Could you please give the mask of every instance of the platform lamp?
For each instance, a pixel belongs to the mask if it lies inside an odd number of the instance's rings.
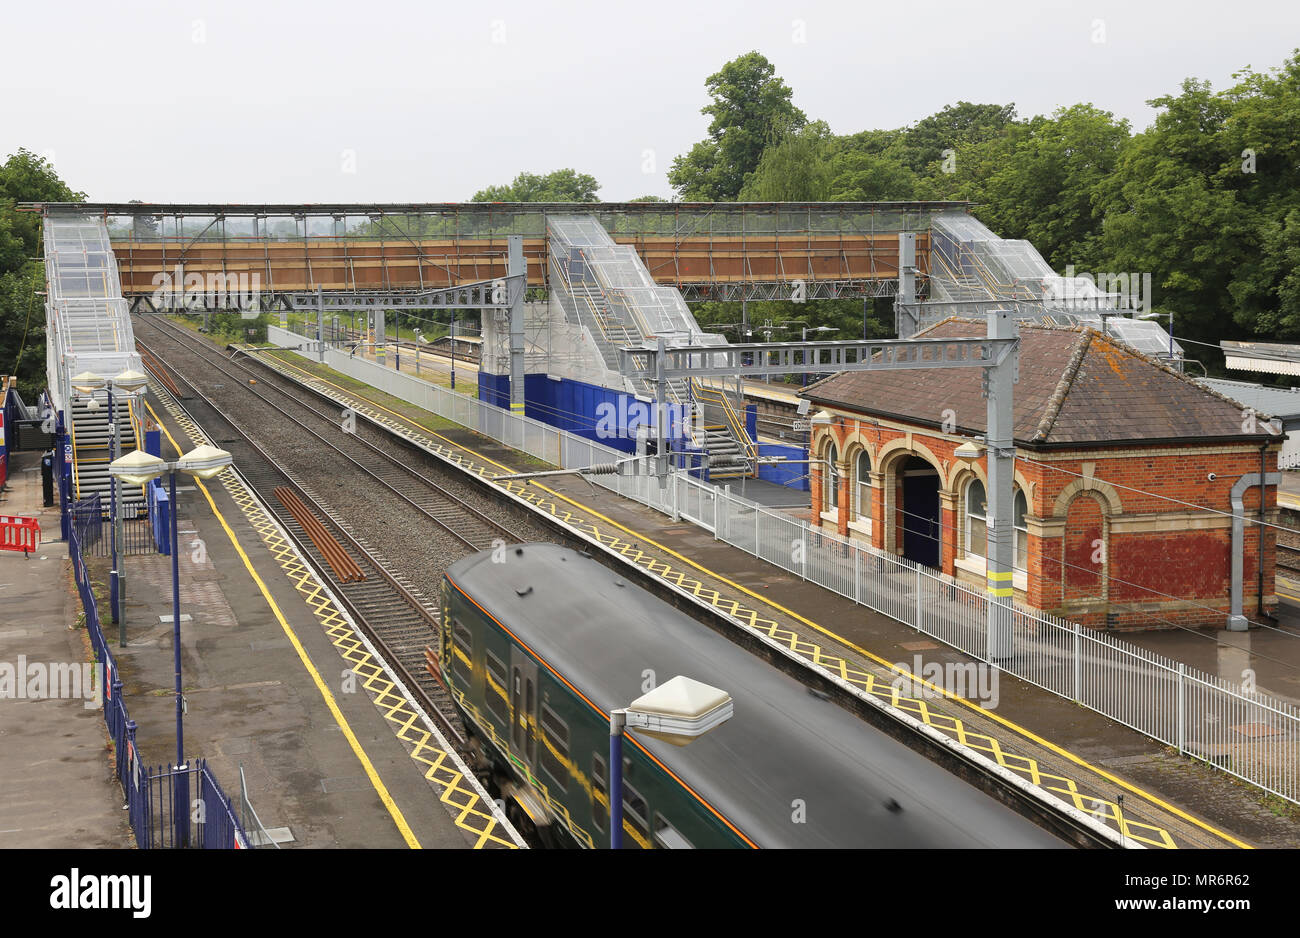
[[[1134,318],[1148,321],[1167,316],[1169,321],[1168,326],[1169,341],[1168,360],[1169,367],[1174,368],[1173,364],[1175,355],[1174,350],[1174,340],[1172,320],[1174,311],[1170,310],[1168,312],[1150,311],[1140,314]]]
[[[176,741],[174,821],[176,826],[176,846],[188,846],[188,781],[182,770],[187,768],[184,761],[183,722],[184,701],[182,683],[179,577],[178,508],[176,498],[176,472],[182,471],[202,480],[213,478],[233,463],[230,452],[208,445],[201,445],[171,462],[138,450],[114,460],[109,466],[110,474],[130,485],[144,485],[166,473],[169,478],[170,544],[172,563],[173,634],[174,654]]]
[[[625,708],[610,711],[609,786],[610,849],[620,849],[622,845],[623,805],[623,737],[626,728],[633,728],[647,736],[679,746],[684,746],[730,719],[734,713],[732,697],[722,690],[682,676],[677,676],[635,700]]]

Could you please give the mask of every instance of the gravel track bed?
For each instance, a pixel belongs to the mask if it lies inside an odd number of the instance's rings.
[[[355,535],[385,559],[387,567],[429,592],[448,566],[472,550],[365,473],[307,433],[257,397],[244,379],[237,381],[218,371],[210,359],[221,351],[198,353],[185,340],[151,324],[140,335],[168,364],[197,386],[219,406],[224,417],[245,431],[289,472],[319,495],[323,505]],[[434,479],[442,487],[492,518],[502,518],[503,504],[459,480],[427,456],[415,452],[358,419],[356,434]],[[342,433],[341,420],[318,416],[294,405],[274,390],[262,389],[270,399],[350,455],[365,463],[382,459]],[[538,524],[510,524],[520,540],[551,540]],[[329,405],[305,391],[285,389],[312,410],[327,410]],[[254,373],[259,385],[270,383],[282,388],[287,380],[260,366]],[[221,366],[242,375],[240,367],[223,362]]]

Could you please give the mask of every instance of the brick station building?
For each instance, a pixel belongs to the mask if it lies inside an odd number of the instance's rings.
[[[1231,544],[1230,490],[1244,474],[1275,472],[1281,440],[1239,405],[1117,340],[1090,329],[1021,324],[1020,366],[1013,413],[1015,447],[1015,598],[1021,604],[1100,628],[1158,628],[1176,625],[1224,625],[1230,608]],[[939,569],[959,580],[984,588],[987,457],[969,463],[953,455],[957,446],[985,433],[987,401],[982,397],[980,368],[846,372],[823,379],[803,390],[814,411],[811,457],[811,482],[814,524]],[[1274,608],[1274,529],[1244,524],[1243,611],[1252,620]],[[933,338],[984,336],[985,323],[953,318],[922,333]],[[1260,487],[1244,491],[1245,518],[1260,519]],[[1263,518],[1276,521],[1276,485],[1263,492]]]

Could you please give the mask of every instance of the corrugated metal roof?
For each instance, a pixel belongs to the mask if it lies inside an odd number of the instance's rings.
[[[1199,378],[1198,382],[1262,414],[1283,417],[1300,417],[1300,388],[1286,388],[1268,387],[1257,383],[1233,381],[1225,379]]]

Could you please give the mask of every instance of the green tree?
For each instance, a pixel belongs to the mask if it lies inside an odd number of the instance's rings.
[[[713,101],[701,110],[711,118],[707,139],[694,145],[688,153],[675,158],[667,178],[683,201],[727,201],[737,199],[749,174],[757,168],[766,147],[784,134],[800,129],[806,122],[805,114],[791,103],[792,91],[775,73],[775,67],[760,53],[751,51],[725,64],[720,71],[708,77],[705,87]]]
[[[1208,83],[1188,79],[1177,96],[1164,96],[1148,102],[1161,110],[1152,126],[1132,139],[1111,178],[1098,187],[1097,200],[1105,214],[1100,250],[1108,269],[1152,274],[1156,312],[1173,314],[1176,334],[1215,343],[1232,323],[1229,287],[1234,272],[1252,250],[1253,227],[1235,191],[1215,184],[1221,170],[1240,161],[1231,151],[1224,133],[1231,120],[1231,102],[1212,92]]]
[[[919,121],[912,127],[899,133],[900,139],[893,155],[914,173],[922,173],[933,163],[944,160],[944,151],[981,143],[999,136],[1015,119],[1015,105],[978,104],[960,101]]]
[[[477,202],[594,202],[600,185],[592,175],[578,173],[569,167],[543,175],[522,171],[510,184],[489,186],[476,193],[470,201]]]
[[[832,164],[835,142],[826,122],[816,121],[778,138],[765,149],[755,170],[748,177],[738,196],[741,200],[771,202],[808,202],[829,200],[834,179]]]
[[[39,249],[41,214],[17,211],[17,203],[38,201],[67,202],[84,201],[85,194],[70,189],[57,175],[49,162],[25,149],[20,149],[0,165],[0,372],[17,375],[21,392],[30,399],[45,386],[45,318],[43,305],[36,293],[43,283],[42,267],[35,258]]]
[[[965,199],[977,203],[975,214],[1002,237],[1028,239],[1057,271],[1071,264],[1084,271],[1097,261],[1102,211],[1095,201],[1099,187],[1114,175],[1130,138],[1129,123],[1089,104],[1077,104],[1025,122],[1006,125],[1000,135],[956,147],[954,173],[944,172],[942,167],[926,176],[920,189],[924,197]]]

